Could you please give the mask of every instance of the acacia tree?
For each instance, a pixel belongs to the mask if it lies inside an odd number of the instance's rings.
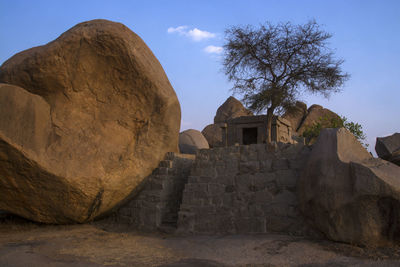
[[[334,58],[332,50],[327,47],[327,41],[332,35],[321,30],[318,24],[314,20],[302,25],[294,25],[288,22],[275,25],[268,23],[257,28],[249,25],[244,27],[234,26],[229,28],[225,31],[226,41],[224,48],[223,69],[229,80],[234,83],[232,90],[242,95],[244,104],[250,109],[257,113],[267,110],[267,142],[271,143],[271,126],[274,113],[289,110],[294,106],[300,95],[306,91],[313,93],[320,93],[326,97],[332,92],[338,92],[345,81],[349,78],[349,74],[342,72],[341,67],[343,60]]]

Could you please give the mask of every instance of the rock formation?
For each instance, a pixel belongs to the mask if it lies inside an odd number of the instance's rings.
[[[242,103],[234,97],[230,96],[218,109],[214,118],[214,124],[227,122],[227,120],[242,116],[249,116],[253,115],[253,113],[244,107]]]
[[[307,127],[311,126],[315,123],[317,122],[321,122],[323,128],[329,125],[332,119],[336,119],[340,120],[340,117],[335,113],[328,109],[321,107],[323,106],[317,105],[312,105],[307,111],[307,115],[303,119],[301,124],[297,130],[297,133],[300,135],[305,131]]]
[[[230,96],[217,110],[216,114],[214,118],[214,124],[207,125],[202,131],[202,133],[206,139],[210,147],[218,147],[225,146],[225,143],[223,141],[223,128],[226,128],[226,122],[231,119],[243,116],[252,116],[253,114],[252,112],[245,108],[241,102],[232,96]]]
[[[207,141],[201,132],[193,129],[189,129],[184,131],[179,134],[179,145],[180,153],[187,154],[196,154],[196,153],[198,149],[208,149],[209,145]]]
[[[289,121],[291,125],[293,131],[296,132],[299,127],[300,127],[303,120],[306,117],[307,113],[307,105],[304,103],[300,101],[297,101],[295,106],[290,110],[289,110],[281,117]]]
[[[95,20],[78,24],[53,41],[43,46],[32,48],[14,55],[0,67],[0,82],[4,83],[0,89],[0,210],[5,210],[32,220],[48,223],[71,223],[88,221],[109,211],[135,190],[145,177],[149,175],[168,151],[177,151],[180,122],[180,108],[178,100],[160,64],[142,39],[122,24],[103,20]]]
[[[211,124],[207,126],[203,129],[201,133],[202,133],[208,142],[208,143],[211,148],[225,146],[224,142],[223,141],[223,132],[226,127],[227,126],[223,123],[220,123],[216,124]]]
[[[338,129],[326,129],[322,130],[306,166],[298,182],[298,195],[301,209],[305,216],[322,232],[330,239],[354,244],[375,245],[392,241],[400,242],[400,167],[386,161],[372,157],[350,132],[343,128]]]
[[[383,159],[394,163],[400,166],[400,133],[396,133],[392,135],[385,137],[378,137],[376,141],[376,144],[375,149],[377,153],[378,156]]]

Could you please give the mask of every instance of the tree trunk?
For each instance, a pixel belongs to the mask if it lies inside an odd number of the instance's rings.
[[[267,137],[266,142],[267,144],[271,144],[271,134],[272,122],[274,109],[275,108],[271,107],[267,109],[267,120],[266,122],[267,126],[266,131]]]

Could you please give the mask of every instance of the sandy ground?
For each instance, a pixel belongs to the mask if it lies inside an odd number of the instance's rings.
[[[57,267],[72,266],[206,266],[400,266],[400,247],[382,248],[361,248],[339,243],[320,240],[314,240],[277,234],[259,235],[201,236],[181,236],[166,234],[145,234],[130,231],[114,225],[110,226],[100,222],[91,224],[63,226],[41,225],[14,218],[0,220],[0,266],[53,266]]]

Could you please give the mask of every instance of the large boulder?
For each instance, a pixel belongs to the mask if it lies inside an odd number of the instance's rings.
[[[227,127],[225,123],[219,123],[217,124],[211,124],[207,126],[203,129],[201,133],[203,134],[211,148],[216,147],[221,147],[225,145],[223,141],[223,137],[224,131]]]
[[[78,24],[53,41],[43,46],[32,48],[14,55],[0,67],[0,82],[7,83],[0,86],[0,210],[5,210],[32,220],[48,223],[65,223],[86,222],[107,212],[127,198],[157,166],[167,151],[178,151],[178,136],[180,125],[180,107],[177,97],[160,64],[142,39],[122,24],[103,20],[95,20]]]
[[[214,118],[214,122],[215,124],[220,123],[225,123],[228,121],[227,120],[242,116],[249,116],[253,115],[253,113],[244,107],[242,103],[234,97],[230,96],[218,109]]]
[[[304,170],[298,181],[298,195],[301,209],[304,215],[322,232],[330,239],[337,241],[366,245],[376,245],[393,241],[400,242],[400,167],[386,161],[372,157],[350,132],[343,128],[338,129],[326,129],[322,130]]]
[[[314,123],[319,122],[321,123],[322,128],[330,127],[332,119],[333,120],[341,121],[339,120],[341,120],[340,116],[328,109],[322,107],[322,106],[313,104],[308,110],[306,115],[303,119],[301,124],[297,129],[297,134],[302,135],[305,130],[309,127],[313,125]]]
[[[283,116],[281,117],[289,121],[293,130],[295,133],[300,126],[304,118],[306,117],[307,113],[307,105],[301,101],[297,101],[295,105],[291,109],[287,110]]]
[[[400,133],[394,133],[393,135],[384,137],[377,137],[375,149],[377,153],[378,156],[383,159],[386,160],[390,161],[400,166]]]
[[[191,129],[189,129],[184,131],[179,134],[179,145],[180,153],[187,154],[196,154],[197,150],[200,149],[208,149],[209,145],[207,141],[201,132],[197,130]]]

